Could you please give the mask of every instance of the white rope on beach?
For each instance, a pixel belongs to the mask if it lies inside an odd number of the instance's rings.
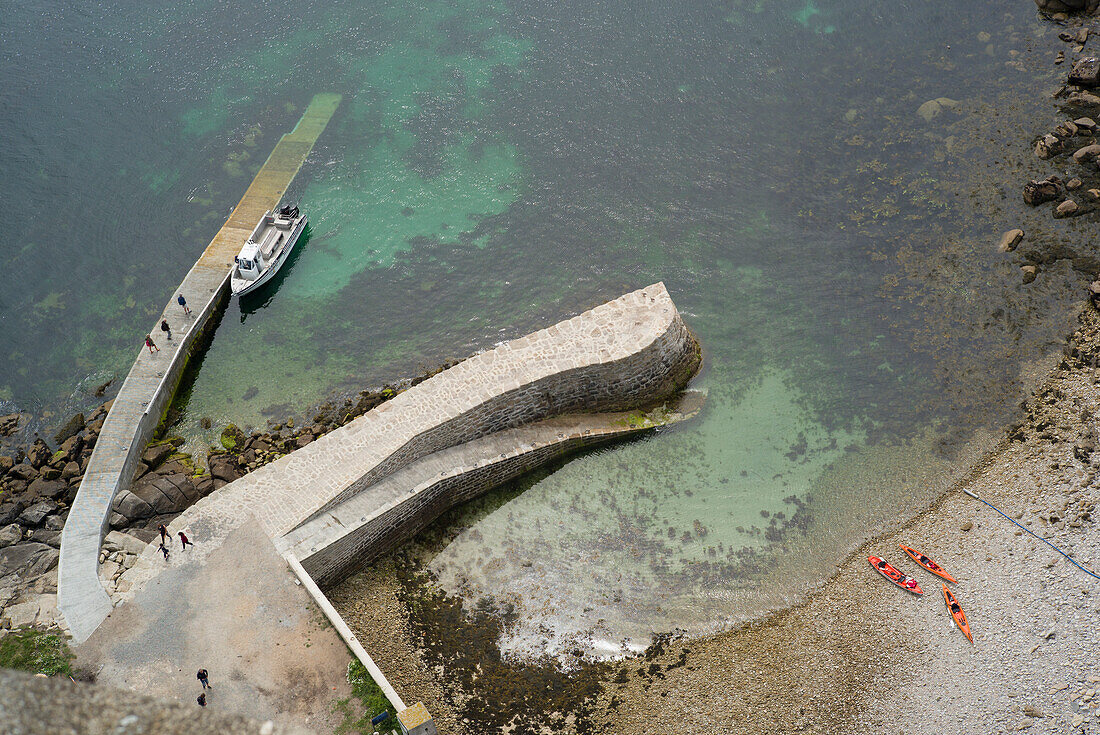
[[[995,506],[987,501],[981,498],[971,491],[967,489],[963,489],[964,493],[988,506],[1025,532],[1042,541],[1062,555],[1072,564],[1087,574],[1097,579],[1100,579],[1100,575],[1084,567],[1073,559],[1065,552],[1048,540],[1038,535],[1022,525],[1007,515]]]

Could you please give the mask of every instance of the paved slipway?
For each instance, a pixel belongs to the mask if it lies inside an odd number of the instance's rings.
[[[202,689],[195,676],[198,668],[208,668],[212,689],[209,693],[207,710],[321,732],[331,732],[340,721],[330,705],[351,693],[345,676],[350,654],[257,524],[245,524],[230,533],[220,547],[209,551],[202,561],[186,561],[194,550],[182,551],[177,541],[172,546],[173,564],[166,564],[161,574],[147,584],[140,599],[115,609],[88,640],[76,647],[77,666],[96,672],[99,684],[135,691],[163,700],[194,704]]]
[[[1100,385],[1093,361],[1100,348],[1100,314],[1090,307],[1072,344],[1075,349],[1030,401],[1027,420],[934,507],[896,533],[871,542],[854,553],[826,589],[803,604],[745,629],[705,640],[673,645],[654,661],[662,670],[656,675],[609,687],[602,698],[622,700],[603,719],[616,734],[652,732],[652,723],[662,720],[682,723],[684,732],[707,733],[1100,733],[1100,582],[1084,574],[1046,546],[960,491],[965,486],[1100,573],[1099,479]],[[928,553],[959,580],[954,589],[972,625],[973,645],[957,630],[945,609],[938,578],[919,569],[897,547],[908,543]],[[918,577],[928,593],[919,599],[891,586],[868,566],[867,555],[879,553]]]

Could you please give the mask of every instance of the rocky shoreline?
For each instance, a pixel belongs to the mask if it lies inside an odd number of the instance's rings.
[[[60,624],[56,606],[57,574],[61,532],[112,402],[108,400],[88,412],[74,414],[55,432],[50,443],[36,433],[32,442],[23,444],[21,426],[40,423],[18,412],[0,417],[0,632],[28,627],[55,628]],[[120,575],[134,564],[145,545],[156,537],[158,525],[169,522],[199,499],[247,473],[315,440],[457,362],[451,361],[421,375],[349,397],[335,397],[305,413],[312,419],[297,426],[293,418],[272,425],[265,431],[245,431],[231,424],[222,430],[221,442],[200,459],[178,450],[186,440],[173,434],[169,425],[144,450],[131,487],[116,497],[100,557],[100,575],[110,593],[125,592]],[[95,393],[101,397],[109,383]]]

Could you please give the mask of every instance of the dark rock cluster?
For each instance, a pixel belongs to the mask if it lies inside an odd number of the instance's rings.
[[[1034,0],[1040,11],[1053,15],[1076,13],[1094,14],[1100,4],[1100,0]]]
[[[1059,109],[1067,117],[1052,130],[1034,139],[1034,152],[1038,158],[1050,161],[1063,168],[1056,174],[1026,182],[1021,191],[1026,205],[1036,207],[1051,204],[1051,217],[1058,219],[1100,215],[1100,124],[1100,96],[1091,91],[1100,85],[1100,58],[1083,54],[1091,35],[1089,28],[1082,26],[1058,33],[1059,40],[1073,45],[1070,53],[1077,55],[1065,83],[1055,94]],[[1056,260],[1069,260],[1075,269],[1095,277],[1100,273],[1100,257],[1093,247],[1066,239],[1062,243],[1039,252],[1034,248],[1024,248],[1022,254],[1025,262],[1021,265],[1021,278],[1024,285],[1035,281],[1044,266]],[[1023,230],[1013,229],[1003,234],[997,248],[1002,252],[1013,252],[1024,238]],[[1091,13],[1100,1],[1074,4],[1066,0],[1065,4]],[[1094,302],[1099,301],[1100,280],[1089,290]],[[1059,51],[1054,63],[1061,64],[1066,60],[1066,51]],[[1037,0],[1043,9],[1044,2]]]
[[[72,417],[57,433],[52,447],[40,436],[28,445],[6,450],[0,457],[0,610],[0,628],[18,627],[52,620],[56,585],[61,531],[110,406],[109,401],[94,410],[86,419],[82,413]],[[0,424],[11,427],[7,435],[13,434],[21,414],[13,414],[16,420],[7,422],[0,418]]]
[[[50,444],[38,435],[28,445],[0,448],[0,631],[34,625],[47,627],[56,620],[56,586],[61,532],[112,402],[107,401],[88,414],[78,413],[61,425]],[[158,524],[167,523],[203,496],[353,420],[406,389],[457,363],[453,361],[410,380],[376,390],[366,390],[346,399],[329,401],[317,408],[310,423],[297,428],[293,419],[273,425],[268,431],[245,432],[231,424],[222,431],[221,445],[212,447],[204,466],[179,449],[185,440],[170,436],[158,438],[145,448],[129,489],[120,492],[113,502],[109,532],[101,558],[101,576],[115,577],[133,562],[143,545],[156,537]],[[17,435],[25,415],[17,413],[0,417],[0,438]]]

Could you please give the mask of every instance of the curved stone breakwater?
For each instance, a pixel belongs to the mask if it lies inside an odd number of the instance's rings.
[[[659,283],[631,293],[568,320],[474,356],[413,387],[357,419],[300,449],[227,485],[199,501],[169,525],[173,534],[182,529],[199,544],[194,560],[243,524],[256,522],[273,541],[320,517],[362,493],[405,493],[426,489],[418,475],[412,487],[383,489],[381,482],[425,457],[502,432],[568,414],[623,411],[655,405],[676,395],[699,368],[702,356],[698,342],[682,320],[663,284]],[[653,429],[654,424],[621,417],[589,417],[568,431],[556,430],[584,447],[584,431],[622,435]],[[120,578],[123,599],[131,597],[165,565],[151,545],[134,567]],[[444,507],[431,502],[404,520],[421,527]],[[560,455],[568,443],[550,452],[547,438],[542,448],[520,443],[543,462]],[[519,434],[490,444],[497,454],[510,454],[503,441],[515,449]],[[473,472],[484,453],[474,446],[466,458]],[[390,543],[405,529],[402,522],[382,536]],[[527,459],[508,466],[529,469],[538,464]],[[342,558],[337,575],[354,563],[354,559]],[[613,421],[623,421],[623,425],[607,431]],[[491,485],[481,481],[481,492]]]

